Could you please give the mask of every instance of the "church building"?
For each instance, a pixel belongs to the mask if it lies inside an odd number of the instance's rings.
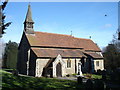
[[[32,19],[32,14],[30,5],[28,5],[28,9],[25,21],[24,22],[24,29],[23,33],[18,49],[18,57],[17,68],[20,74],[28,75],[37,77],[46,76],[57,77],[61,77],[65,76],[69,74],[69,75],[77,73],[78,75],[79,71],[79,65],[81,65],[81,69],[82,73],[92,73],[97,71],[98,70],[104,70],[104,62],[102,54],[100,49],[91,39],[87,39],[79,38],[69,35],[57,34],[53,33],[41,32],[35,31],[33,26],[34,22]]]

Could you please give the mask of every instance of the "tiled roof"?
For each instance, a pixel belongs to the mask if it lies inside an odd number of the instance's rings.
[[[96,58],[99,59],[97,58],[102,59],[104,58],[100,55],[94,52],[86,52],[84,53],[92,57],[92,58]]]
[[[80,50],[68,49],[58,49],[44,48],[31,48],[33,51],[37,56],[38,57],[53,57],[54,58],[58,56],[59,53],[62,57],[86,57]]]
[[[100,51],[101,51],[100,49],[92,40],[88,39],[77,38],[69,35],[56,34],[43,32],[33,32],[35,33],[34,35],[28,34],[26,34],[28,40],[31,46],[40,46],[55,47],[61,47],[76,48],[84,48],[84,50]]]

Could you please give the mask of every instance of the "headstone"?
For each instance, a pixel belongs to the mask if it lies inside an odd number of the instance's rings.
[[[102,73],[102,80],[106,81],[106,72],[104,70]]]
[[[105,90],[110,90],[112,89],[108,86],[106,86]]]
[[[82,77],[78,76],[80,77],[77,77],[77,80],[78,84],[82,84]]]
[[[85,85],[86,90],[93,90],[93,83],[91,79],[88,79]]]
[[[13,75],[18,76],[18,71],[17,70],[13,70],[12,73]]]
[[[102,80],[97,80],[99,79],[95,80],[94,87],[95,90],[104,90],[104,82],[103,84]]]
[[[115,82],[116,77],[115,72],[112,72],[110,75],[110,80],[111,82]]]

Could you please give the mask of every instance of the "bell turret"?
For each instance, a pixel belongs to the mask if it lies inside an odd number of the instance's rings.
[[[30,34],[34,34],[33,23],[34,25],[34,23],[32,19],[32,16],[31,7],[29,3],[28,8],[28,9],[25,21],[24,22],[24,29],[26,33]]]

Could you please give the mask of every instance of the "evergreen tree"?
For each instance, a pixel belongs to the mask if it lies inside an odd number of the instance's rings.
[[[16,69],[17,58],[18,48],[18,44],[16,42],[12,42],[10,41],[6,44],[5,51],[3,59],[3,68],[7,68]]]
[[[7,27],[12,23],[10,22],[5,23],[5,20],[6,16],[3,11],[4,11],[5,8],[8,2],[8,0],[5,0],[2,4],[1,6],[0,4],[0,36],[1,38],[3,33],[4,35],[6,28],[7,30]]]

